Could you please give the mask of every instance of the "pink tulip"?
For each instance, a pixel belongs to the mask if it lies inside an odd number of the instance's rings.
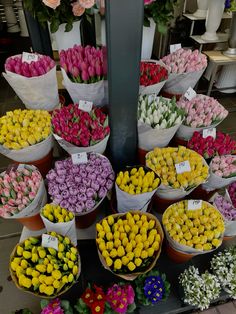
[[[81,78],[82,76],[83,81],[88,81],[89,79],[89,75],[87,71],[82,71]]]

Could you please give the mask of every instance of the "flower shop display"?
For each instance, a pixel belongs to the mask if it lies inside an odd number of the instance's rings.
[[[40,314],[50,314],[48,313],[55,314],[74,314],[73,309],[68,300],[61,300],[58,298],[57,298],[50,301],[46,299],[42,299],[40,302],[41,310]],[[27,314],[32,314],[30,313],[24,313]]]
[[[93,108],[90,112],[86,112],[80,109],[78,105],[74,104],[71,104],[67,106],[60,109],[56,109],[53,113],[52,120],[52,125],[54,136],[58,142],[60,146],[64,149],[70,154],[82,152],[91,152],[104,153],[109,138],[110,130],[108,123],[108,116],[102,112],[100,108]]]
[[[83,47],[78,45],[74,45],[74,47],[67,50],[62,50],[60,53],[60,61],[61,69],[64,81],[64,85],[71,97],[74,103],[77,103],[81,100],[92,101],[96,105],[105,105],[105,92],[104,81],[106,77],[106,70],[104,58],[104,54],[103,49],[96,48],[89,46]]]
[[[168,148],[154,148],[154,150],[150,152],[146,155],[146,165],[160,176],[161,180],[161,184],[156,193],[159,198],[170,200],[176,200],[184,197],[189,194],[198,186],[207,180],[209,171],[208,166],[203,158],[197,153],[183,146],[179,146],[178,148],[166,147]]]
[[[219,156],[223,155],[232,154],[236,151],[236,141],[231,138],[229,134],[225,134],[221,132],[216,132],[216,136],[215,138],[210,135],[206,137],[205,137],[199,132],[194,131],[192,138],[188,141],[187,147],[195,151],[201,155],[206,159],[208,159],[219,155]]]
[[[73,212],[78,219],[82,218],[87,219],[89,214],[95,211],[112,188],[115,177],[112,167],[108,159],[101,155],[94,153],[90,153],[87,155],[88,163],[78,164],[73,164],[72,158],[69,158],[62,161],[57,161],[55,164],[55,168],[50,171],[47,176],[48,182],[48,192],[53,202],[70,211]]]
[[[214,200],[212,200],[215,207],[219,210],[223,217],[225,222],[225,231],[224,235],[227,237],[231,237],[236,235],[236,210],[226,192],[225,196],[221,195],[220,195],[217,193],[213,199]]]
[[[210,305],[210,303],[214,301],[219,297],[221,289],[220,288],[220,283],[218,277],[206,271],[200,275],[198,268],[192,266],[188,267],[190,268],[185,269],[183,273],[179,276],[179,281],[184,293],[183,299],[185,303],[189,304],[196,307],[201,310],[208,309]]]
[[[236,208],[236,182],[234,182],[230,184],[228,188],[228,192],[231,200],[234,207]]]
[[[146,211],[152,197],[155,193],[157,189],[160,184],[160,178],[156,175],[154,171],[150,171],[147,167],[138,166],[136,167],[127,167],[125,171],[120,171],[116,178],[116,182],[115,186],[116,190],[117,206],[118,212],[126,212],[130,210],[137,210]]]
[[[205,95],[199,94],[191,100],[186,99],[184,96],[177,102],[177,106],[185,111],[186,114],[185,119],[182,125],[178,130],[177,137],[182,138],[188,140],[193,136],[194,131],[201,131],[210,128],[215,127],[223,121],[228,115],[228,111],[215,99]]]
[[[231,247],[226,249],[222,252],[217,253],[219,254],[214,255],[211,261],[211,269],[216,277],[217,277],[223,289],[228,293],[231,298],[236,299],[236,285],[235,281],[236,271],[236,249],[235,247]]]
[[[20,222],[25,225],[30,229],[34,229],[38,227],[37,222],[39,214],[40,207],[45,205],[47,201],[47,195],[43,180],[41,175],[36,167],[27,165],[20,164],[19,166],[15,165],[10,168],[4,172],[0,174],[0,216],[4,218],[11,219],[16,219]],[[36,220],[36,225],[30,224],[30,222],[26,220],[28,219]],[[42,229],[43,224],[39,222],[39,229]]]
[[[108,216],[96,224],[97,235],[96,239],[98,250],[98,254],[102,265],[116,275],[127,280],[134,280],[138,275],[150,271],[154,266],[160,254],[163,238],[163,232],[160,223],[154,215],[137,211],[131,211],[124,214],[116,214]]]
[[[162,58],[161,60],[169,69],[170,73],[169,78],[164,87],[164,91],[170,94],[184,94],[187,90],[190,87],[194,88],[207,66],[207,60],[206,56],[197,50],[193,51],[189,49],[184,49],[182,48],[177,50]]]
[[[24,110],[18,109],[13,111],[8,111],[5,115],[0,118],[0,153],[13,160],[19,162],[29,162],[41,159],[49,153],[53,145],[53,138],[51,134],[51,116],[47,111],[41,110]]]
[[[210,175],[207,181],[207,182],[202,185],[205,190],[210,191],[217,189],[219,189],[225,187],[231,183],[236,181],[236,156],[232,155],[226,155],[224,156],[217,156],[213,158],[210,164]]]
[[[35,295],[46,298],[52,298],[66,292],[77,280],[81,270],[79,254],[77,248],[72,245],[70,240],[68,237],[64,237],[54,232],[50,232],[39,237],[31,237],[16,245],[10,257],[10,266],[9,266],[12,279],[18,288]]]
[[[183,120],[184,116],[184,112],[176,106],[176,102],[175,98],[169,99],[157,96],[157,94],[153,94],[149,95],[144,95],[139,97],[138,108],[138,144],[140,148],[144,150],[149,151],[157,147],[164,147],[169,144],[170,141],[180,126]]]
[[[75,222],[75,217],[73,213],[63,208],[58,205],[52,203],[50,204],[46,204],[41,210],[41,217],[44,223],[47,232],[52,232],[52,231],[56,232],[61,235],[69,237],[73,245],[77,246],[77,236]]]
[[[166,280],[166,276],[165,274],[161,274],[157,269],[154,269],[149,272],[145,274],[143,274],[137,277],[134,282],[135,286],[135,289],[136,297],[139,303],[145,306],[154,305],[160,303],[158,302],[166,301],[170,293],[170,283]]]
[[[5,73],[2,73],[4,77],[28,109],[41,109],[50,111],[59,105],[58,88],[56,74],[56,64],[50,57],[38,54],[29,54],[23,52],[23,54],[10,57],[5,62]]]
[[[164,85],[168,78],[168,71],[163,63],[153,60],[149,60],[147,61],[141,61],[140,68],[140,86],[139,93],[143,95],[155,93],[158,94]]]

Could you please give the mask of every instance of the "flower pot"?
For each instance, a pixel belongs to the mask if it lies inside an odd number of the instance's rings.
[[[155,194],[153,198],[153,210],[157,212],[158,213],[163,214],[166,209],[171,205],[176,202],[183,200],[185,198],[175,199],[165,199],[161,198]]]
[[[171,247],[169,243],[167,241],[166,246],[166,252],[169,258],[176,263],[180,264],[181,263],[185,263],[192,259],[192,258],[197,255],[193,253],[188,253],[182,252]]]
[[[69,49],[67,48],[72,48],[75,44],[80,45],[81,45],[80,26],[81,21],[77,21],[73,23],[73,27],[71,31],[69,32],[65,32],[65,26],[66,24],[64,23],[60,25],[58,30],[54,33],[56,35],[55,36],[57,47],[59,51]]]
[[[30,230],[37,231],[35,230],[40,230],[45,228],[44,224],[41,218],[40,213],[39,213],[35,215],[30,217],[18,218],[17,219],[21,224]]]
[[[198,9],[197,10],[193,15],[196,17],[202,18],[206,18],[208,6],[209,4],[209,0],[197,0]]]
[[[156,25],[153,19],[151,18],[149,19],[150,23],[150,27],[143,26],[142,46],[142,50],[141,57],[143,59],[151,59],[153,44],[155,32]]]
[[[209,0],[209,5],[207,13],[206,22],[206,32],[201,36],[203,40],[210,41],[214,41],[218,40],[218,36],[216,33],[220,25],[224,10],[225,6],[225,1],[223,0]]]
[[[89,227],[95,222],[97,215],[99,207],[97,207],[91,211],[87,213],[84,213],[80,215],[75,214],[76,226],[76,227],[80,229],[84,229]]]
[[[230,57],[231,55],[232,57],[236,56],[236,11],[233,11],[232,13],[232,17],[230,31],[230,35],[228,43],[228,47],[229,46],[227,51],[223,52],[223,54]]]

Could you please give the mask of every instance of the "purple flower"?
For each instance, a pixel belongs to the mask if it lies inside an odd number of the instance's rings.
[[[79,167],[79,171],[83,170],[85,170],[87,165],[85,164],[80,164]],[[79,172],[79,173],[80,173],[81,172]]]
[[[98,191],[100,187],[99,183],[96,181],[92,181],[91,184],[91,188],[92,188],[96,191]]]
[[[76,206],[75,205],[71,205],[66,209],[73,213],[75,213],[76,209]]]
[[[67,188],[67,184],[65,183],[63,183],[59,185],[59,190],[62,191],[66,190]]]
[[[64,192],[63,190],[61,194],[63,198],[64,199],[68,199],[70,195],[69,191],[68,190],[64,190]]]
[[[97,157],[94,161],[94,164],[98,166],[100,166],[101,162],[101,158]]]
[[[74,210],[78,213],[84,212],[82,211],[85,209],[85,205],[84,202],[80,201],[76,204],[76,209]]]
[[[69,203],[72,204],[76,204],[77,202],[77,197],[75,196],[70,196],[68,199]]]
[[[86,194],[88,198],[92,198],[95,194],[95,193],[94,189],[90,188],[88,188],[86,192]]]
[[[80,169],[77,165],[73,165],[75,166],[72,166],[71,171],[73,174],[78,174],[80,170]]]
[[[66,183],[68,188],[72,187],[76,187],[75,183],[72,181],[67,181]]]
[[[49,192],[50,195],[54,196],[58,194],[59,194],[59,190],[58,186],[55,185],[53,188],[53,186],[49,188],[48,192]]]
[[[87,197],[85,193],[80,193],[77,195],[78,201],[85,202],[87,199]]]
[[[109,179],[113,181],[114,181],[115,177],[115,175],[113,171],[109,176]]]
[[[105,158],[102,158],[101,161],[101,165],[104,167],[110,166],[110,162]]]
[[[99,167],[96,168],[94,172],[96,172],[94,173],[98,175],[101,174],[103,172],[103,168],[99,166]]]
[[[66,169],[57,169],[57,175],[61,176],[65,176],[67,172]]]
[[[109,175],[110,173],[110,171],[107,171],[105,168],[104,171],[100,174],[102,178],[106,179]]]
[[[91,165],[87,165],[85,169],[88,173],[90,173],[94,171],[94,167]]]
[[[70,187],[69,190],[69,194],[72,196],[76,196],[78,192],[78,189],[76,188]]]
[[[112,189],[113,185],[113,181],[109,179],[108,179],[106,183],[106,187],[108,191]]]
[[[100,176],[97,176],[97,181],[100,186],[105,186],[106,182],[106,180]]]
[[[86,187],[90,187],[91,185],[91,180],[88,178],[82,178],[82,182]]]
[[[165,290],[163,281],[161,277],[159,276],[150,276],[146,278],[145,283],[143,288],[144,290],[144,294],[148,300],[152,302],[152,304],[154,304],[158,302],[163,298]]]
[[[63,199],[63,198],[59,193],[57,196],[56,194],[53,198],[53,202],[57,203],[55,204],[60,204]]]
[[[88,199],[85,204],[86,209],[89,210],[93,209],[95,205],[96,204],[94,200],[90,199]]]
[[[101,198],[101,199],[105,197],[107,193],[107,189],[105,187],[101,187],[98,193],[99,198]]]
[[[55,164],[55,169],[63,169],[64,167],[64,162],[62,161],[56,161]]]
[[[79,173],[82,178],[86,178],[87,176],[87,172],[84,170],[80,170],[80,172]]]
[[[68,201],[66,200],[62,200],[60,203],[60,205],[61,207],[66,209],[70,206]]]
[[[97,155],[93,153],[90,153],[89,156],[89,160],[92,161],[96,159],[97,157]]]
[[[47,179],[50,180],[54,180],[57,176],[56,172],[54,170],[50,170],[46,176]]]
[[[75,182],[77,183],[81,183],[82,179],[81,177],[77,175],[77,176],[74,177]]]
[[[86,186],[81,184],[80,186],[79,184],[79,188],[78,188],[80,193],[86,193],[87,188],[86,187]]]
[[[56,182],[61,184],[62,183],[65,181],[65,175],[61,176],[57,176],[55,180],[56,180]]]
[[[94,173],[88,173],[88,178],[92,180],[92,181],[95,180],[96,180],[96,174]]]

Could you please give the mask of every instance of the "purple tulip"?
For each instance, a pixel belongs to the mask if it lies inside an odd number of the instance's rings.
[[[82,181],[83,185],[87,186],[85,187],[90,187],[91,185],[91,179],[87,178],[82,178]]]
[[[106,186],[106,187],[108,191],[112,189],[113,185],[113,181],[109,179],[108,179],[105,186]]]
[[[84,202],[79,201],[76,205],[76,210],[74,210],[78,213],[84,212],[82,211],[85,209],[85,205]]]
[[[94,161],[95,165],[100,166],[101,164],[101,159],[100,158],[96,158]]]
[[[88,198],[92,198],[95,194],[95,192],[92,188],[88,188],[86,192],[86,194]]]
[[[55,167],[56,171],[58,169],[63,169],[64,168],[64,164],[63,161],[56,161],[55,163]]]
[[[63,198],[64,199],[68,199],[70,196],[70,194],[68,190],[65,190],[61,192],[61,194]]]
[[[75,176],[74,179],[76,183],[81,183],[82,179],[80,176]]]
[[[55,180],[56,182],[61,184],[62,183],[65,181],[65,175],[63,176],[57,176]]]
[[[60,203],[60,205],[61,207],[66,209],[70,206],[68,201],[66,200],[62,200]]]
[[[69,180],[70,181],[66,181],[66,184],[68,188],[72,187],[75,188],[76,186],[74,182]]]
[[[109,175],[109,179],[113,181],[114,181],[115,177],[115,174],[113,172]]]
[[[59,195],[54,196],[53,201],[54,203],[58,204],[62,203],[60,202],[64,200],[63,199],[62,195],[58,194]]]
[[[98,166],[95,170],[95,174],[100,175],[103,171],[104,169],[100,166]]]
[[[85,193],[80,193],[77,195],[78,201],[80,201],[85,202],[87,199],[87,197]]]
[[[92,181],[96,180],[96,174],[92,173],[88,173],[88,178],[92,180]]]
[[[47,179],[50,180],[54,180],[57,176],[56,172],[54,170],[50,170],[46,176]]]
[[[67,184],[65,183],[61,183],[63,184],[59,184],[59,190],[62,191],[67,190]]]
[[[84,170],[80,170],[80,172],[79,173],[82,178],[86,178],[87,176],[87,172]]]
[[[71,170],[73,174],[75,174],[79,173],[80,169],[78,166],[74,165],[75,166],[72,166]]]
[[[86,187],[86,186],[81,184],[80,186],[79,184],[79,192],[82,193],[86,193],[87,188]]]
[[[96,154],[92,153],[89,155],[89,160],[92,161],[96,160],[97,158]]]
[[[98,197],[102,199],[103,198],[107,195],[107,189],[105,187],[101,187],[98,193]]]
[[[76,196],[78,192],[78,189],[71,187],[69,189],[69,194],[72,196]]]
[[[94,171],[94,167],[92,165],[88,165],[87,167],[86,165],[86,170],[88,173],[92,173]]]
[[[101,176],[97,176],[97,181],[100,186],[104,186],[106,183],[106,179],[102,178]]]
[[[75,196],[70,196],[68,199],[69,203],[72,204],[76,204],[77,202],[77,197]]]
[[[48,191],[50,195],[55,196],[59,194],[60,192],[58,186],[55,185],[54,187],[50,187],[50,189]]]
[[[106,179],[109,175],[110,173],[111,172],[106,169],[104,169],[104,171],[100,174],[102,178]]]
[[[94,208],[96,203],[95,202],[94,200],[90,199],[88,199],[85,204],[86,209],[89,210],[90,210]]]
[[[96,181],[92,181],[91,184],[91,189],[92,187],[95,191],[99,191],[99,189],[100,187],[98,182]]]
[[[65,169],[57,169],[57,174],[60,176],[66,175],[66,173],[67,173]]]
[[[73,213],[75,213],[76,209],[76,206],[75,205],[71,205],[66,209],[69,211]]]

